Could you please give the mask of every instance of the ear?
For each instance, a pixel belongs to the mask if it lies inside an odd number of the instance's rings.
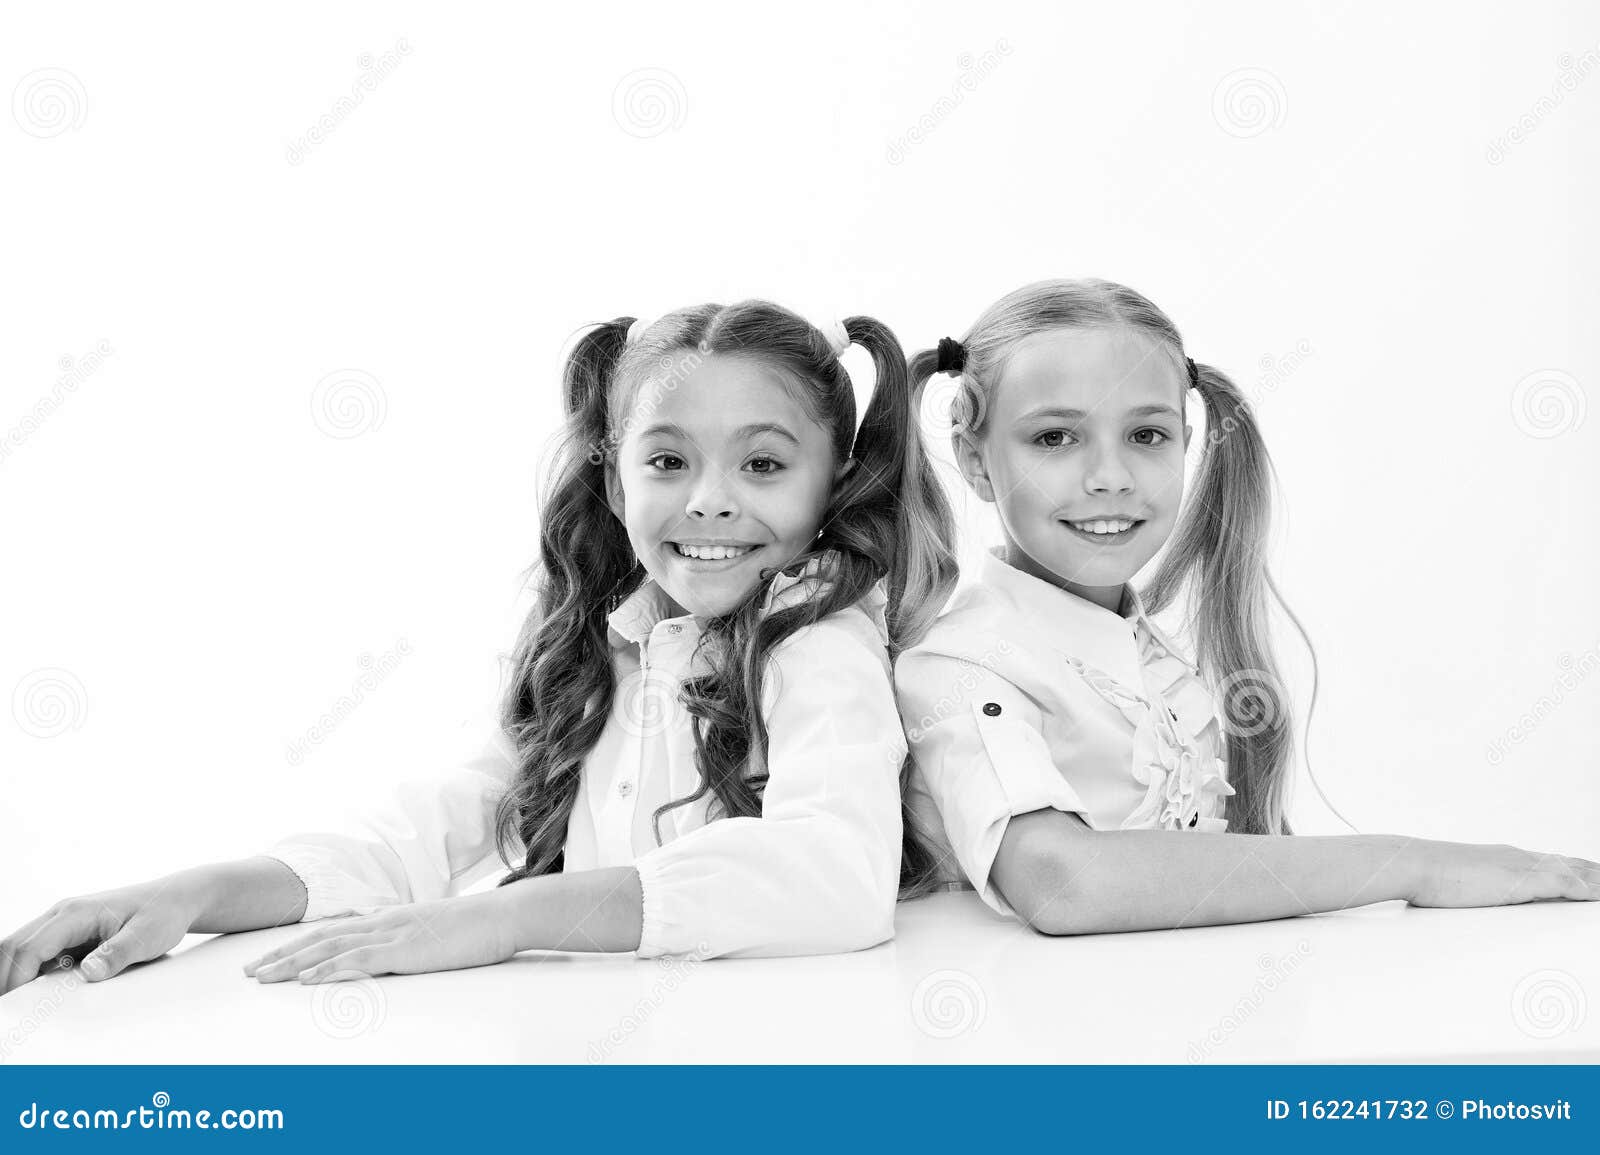
[[[605,487],[607,503],[618,520],[625,523],[625,498],[623,488],[614,461],[608,459],[604,466]]]
[[[996,501],[995,489],[989,477],[983,453],[979,445],[965,432],[958,430],[952,432],[951,443],[957,465],[970,488],[985,502],[992,503]]]

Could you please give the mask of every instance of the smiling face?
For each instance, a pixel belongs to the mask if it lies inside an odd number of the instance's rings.
[[[1018,342],[989,392],[985,423],[976,443],[958,442],[957,459],[968,482],[983,500],[995,503],[1004,532],[1007,563],[1116,612],[1122,586],[1153,557],[1172,532],[1183,495],[1184,452],[1191,433],[1180,412],[1184,384],[1169,352],[1134,328],[1051,329]]]
[[[830,432],[810,417],[776,370],[749,356],[709,355],[676,381],[648,381],[640,387],[622,424],[625,434],[606,473],[609,505],[625,526],[635,555],[672,602],[675,615],[720,616],[742,604],[760,584],[762,570],[782,568],[815,540],[835,485],[848,466],[834,467]]]

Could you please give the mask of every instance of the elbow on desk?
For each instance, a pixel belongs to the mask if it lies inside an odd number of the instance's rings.
[[[994,869],[996,886],[1017,915],[1028,927],[1044,935],[1059,936],[1095,933],[1111,929],[1096,912],[1102,905],[1095,900],[1095,881],[1082,856],[1056,842],[1037,838],[1026,838],[1009,847],[1003,847]]]

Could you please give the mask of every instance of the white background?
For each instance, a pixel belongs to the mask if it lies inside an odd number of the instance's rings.
[[[249,16],[200,5],[159,15],[118,5],[17,6],[6,13],[0,77],[14,104],[0,119],[0,295],[0,922],[7,931],[55,899],[255,851],[280,834],[323,824],[389,781],[447,763],[464,719],[491,707],[536,539],[536,484],[558,413],[559,358],[576,329],[616,315],[766,295],[820,318],[873,312],[915,349],[959,332],[1000,294],[1039,277],[1097,275],[1133,284],[1176,318],[1195,357],[1229,370],[1255,400],[1282,480],[1276,573],[1319,646],[1323,680],[1311,751],[1325,789],[1359,828],[1600,856],[1600,622],[1595,524],[1600,504],[1596,265],[1600,88],[1600,13],[1573,5],[1134,5],[989,4],[585,5],[474,10],[395,4],[282,4]],[[296,765],[286,755],[367,667],[403,643],[411,653]],[[320,382],[352,369],[376,383],[336,413],[317,409]],[[1343,831],[1302,776],[1292,812],[1302,832]],[[114,351],[47,412],[40,401],[103,340]],[[971,505],[965,556],[993,537],[988,510]],[[1506,736],[1543,696],[1557,702],[1519,743]],[[365,91],[363,53],[398,63]],[[320,143],[293,148],[323,116],[337,119]],[[18,92],[60,97],[31,109]]]

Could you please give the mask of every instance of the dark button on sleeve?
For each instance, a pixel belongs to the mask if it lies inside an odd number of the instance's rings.
[[[983,714],[990,716],[997,716],[1001,714],[1002,710],[1001,706],[995,702],[988,702],[983,707]]]

